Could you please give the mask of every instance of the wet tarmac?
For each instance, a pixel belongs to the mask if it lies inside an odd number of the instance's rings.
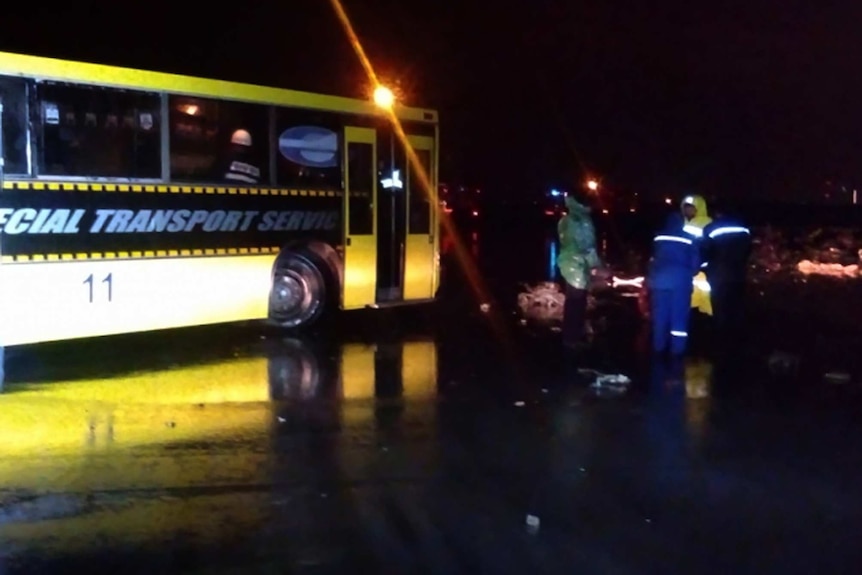
[[[805,321],[763,304],[750,317],[749,345],[728,361],[710,359],[706,322],[694,326],[703,336],[684,362],[655,362],[643,354],[645,330],[630,299],[606,296],[594,311],[595,341],[591,352],[578,360],[563,353],[552,330],[521,326],[503,289],[484,313],[467,292],[428,308],[353,315],[313,333],[287,337],[249,325],[218,326],[9,350],[6,386],[0,404],[0,573],[587,573],[850,573],[862,560],[856,537],[862,527],[862,442],[856,413],[862,402],[851,351],[859,337],[843,331],[823,332],[825,355],[816,362],[803,358],[782,333],[804,331]],[[595,387],[589,369],[630,376],[631,385]],[[823,378],[828,362],[838,362],[846,378]],[[512,285],[503,274],[495,285]]]

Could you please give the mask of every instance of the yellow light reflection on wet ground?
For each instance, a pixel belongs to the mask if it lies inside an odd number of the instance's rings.
[[[206,365],[188,366],[161,372],[145,373],[113,378],[56,382],[45,384],[16,386],[0,396],[0,438],[0,469],[6,456],[71,453],[83,450],[129,447],[188,439],[192,437],[234,433],[265,420],[268,410],[219,408],[221,404],[242,403],[251,405],[269,400],[266,358],[250,358]]]
[[[246,489],[269,484],[269,453],[264,448],[275,418],[272,405],[268,400],[267,358],[258,357],[107,378],[12,386],[0,399],[0,537],[10,546],[70,551],[92,547],[94,541],[130,545],[170,539],[183,532],[193,532],[196,541],[214,541],[235,536],[261,521],[268,503],[256,493],[219,493],[239,485]]]
[[[9,548],[75,551],[92,547],[94,541],[127,545],[169,541],[181,533],[194,533],[195,542],[206,543],[238,537],[267,523],[278,506],[278,489],[313,489],[318,466],[344,467],[344,476],[373,472],[388,430],[404,425],[434,427],[438,353],[432,340],[389,345],[384,355],[378,345],[352,344],[340,345],[332,355],[295,340],[275,344],[259,357],[234,358],[164,370],[92,379],[77,379],[35,384],[13,384],[0,397],[0,537]],[[392,397],[402,407],[377,406],[378,380],[383,372],[397,374]],[[330,451],[314,447],[326,436]],[[381,410],[397,414],[381,421]],[[309,435],[309,426],[324,429]],[[270,399],[283,392],[286,400]]]

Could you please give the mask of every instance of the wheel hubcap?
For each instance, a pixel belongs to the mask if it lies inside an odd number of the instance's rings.
[[[281,276],[274,292],[275,300],[274,304],[283,312],[288,312],[295,309],[300,306],[304,298],[306,290],[305,282],[300,278],[292,274],[290,275]]]
[[[294,327],[302,324],[319,313],[325,293],[324,281],[318,269],[312,264],[299,257],[285,258],[274,274],[270,298],[270,317],[285,327]]]

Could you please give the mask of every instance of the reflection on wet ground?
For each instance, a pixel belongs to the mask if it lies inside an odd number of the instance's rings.
[[[518,326],[514,299],[501,296],[484,311],[466,294],[450,295],[437,307],[354,316],[318,332],[288,338],[250,326],[224,326],[58,344],[9,351],[7,385],[0,402],[0,573],[121,572],[247,573],[573,573],[850,573],[862,558],[855,537],[862,525],[862,450],[855,410],[859,406],[856,379],[828,379],[804,360],[794,367],[795,350],[774,351],[771,338],[789,319],[766,308],[751,317],[750,347],[729,361],[710,361],[708,338],[702,337],[688,360],[656,362],[643,355],[646,333],[632,298],[599,297],[594,308],[594,351],[579,363],[562,353],[555,333]],[[630,375],[633,383],[620,389],[591,387],[592,376],[584,368]],[[525,524],[527,514],[538,518],[538,527]]]

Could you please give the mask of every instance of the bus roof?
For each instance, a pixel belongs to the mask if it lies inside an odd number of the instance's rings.
[[[358,99],[224,81],[105,65],[10,53],[0,51],[0,75],[11,76],[121,88],[165,92],[173,94],[214,98],[346,113],[351,114],[381,116],[385,113],[371,102]],[[395,111],[399,119],[404,120],[437,122],[437,111],[427,109],[398,106]]]

